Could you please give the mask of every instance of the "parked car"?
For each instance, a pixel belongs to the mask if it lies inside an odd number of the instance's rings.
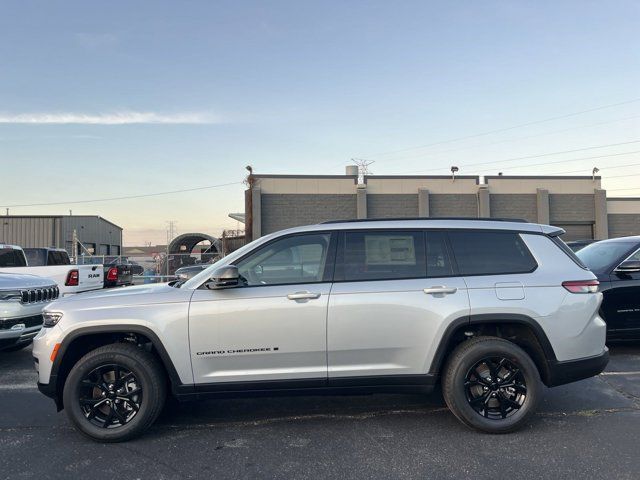
[[[595,240],[590,239],[586,240],[578,240],[570,241],[566,242],[567,246],[569,246],[575,253],[588,245],[589,245],[597,241]]]
[[[58,288],[52,280],[31,275],[19,274],[0,273],[0,351],[15,351],[30,345],[33,339],[42,326],[42,309],[50,302],[58,298],[59,294]]]
[[[598,280],[558,237],[564,230],[545,225],[491,220],[408,219],[404,220],[333,222],[290,229],[263,237],[231,253],[185,283],[134,286],[121,291],[107,291],[58,300],[45,309],[43,329],[33,342],[41,391],[55,400],[79,431],[96,440],[114,442],[136,437],[152,424],[160,412],[168,391],[182,400],[206,396],[309,388],[314,393],[322,389],[426,392],[440,382],[448,407],[466,425],[485,432],[505,433],[525,425],[543,395],[543,384],[552,387],[596,375],[607,365],[609,353],[605,343],[605,323],[597,314],[603,295],[597,292]]]
[[[604,240],[590,245],[576,253],[580,260],[595,273],[600,283],[600,290],[604,296],[601,308],[601,315],[607,324],[607,336],[608,340],[629,339],[640,339],[640,236]]]
[[[177,280],[185,281],[191,278],[210,266],[212,264],[195,264],[187,266],[179,268],[175,272],[175,276],[179,279]]]
[[[101,265],[71,265],[66,251],[55,249],[31,249],[32,259],[44,258],[44,264],[33,265],[27,261],[25,253],[20,246],[0,244],[0,272],[11,273],[24,273],[52,279],[57,285],[62,296],[95,290],[103,288],[103,274]],[[34,254],[35,250],[45,251],[45,256]]]

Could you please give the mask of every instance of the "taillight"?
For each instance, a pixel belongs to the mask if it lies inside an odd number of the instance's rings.
[[[117,267],[110,267],[107,273],[107,280],[110,281],[117,281],[118,277],[118,271]]]
[[[67,286],[78,286],[79,284],[79,270],[75,269],[69,271],[65,284]]]
[[[570,292],[573,293],[595,293],[598,291],[599,281],[597,280],[588,280],[584,281],[566,281],[562,283],[562,286]]]

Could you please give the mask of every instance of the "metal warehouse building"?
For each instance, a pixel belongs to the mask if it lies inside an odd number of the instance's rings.
[[[249,189],[246,193],[245,211],[247,236],[253,239],[284,228],[338,219],[390,218],[415,217],[496,217],[519,218],[534,222],[556,225],[567,230],[564,240],[587,239],[602,239],[631,235],[640,235],[640,198],[608,198],[599,177],[539,176],[485,176],[482,181],[480,176],[365,176],[359,184],[357,175],[253,175],[249,177]]]
[[[64,248],[71,254],[73,250],[73,232],[76,231],[77,238],[89,251],[93,250],[96,255],[120,255],[122,247],[122,228],[99,216],[70,215],[62,216],[22,216],[11,215],[7,216],[0,216],[0,242],[18,245],[22,247],[49,247]]]

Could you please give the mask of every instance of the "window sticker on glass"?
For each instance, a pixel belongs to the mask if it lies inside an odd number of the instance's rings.
[[[400,236],[366,235],[365,237],[366,265],[416,265],[416,256],[413,236]]]

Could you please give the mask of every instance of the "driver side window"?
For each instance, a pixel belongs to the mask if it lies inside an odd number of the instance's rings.
[[[308,234],[288,237],[269,244],[252,253],[236,264],[244,286],[277,285],[287,284],[316,283],[323,281],[330,243],[330,234]]]

